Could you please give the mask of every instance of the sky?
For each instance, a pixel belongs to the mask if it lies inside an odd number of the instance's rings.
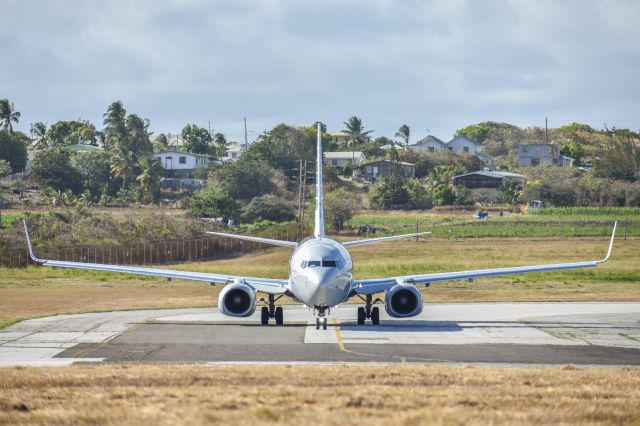
[[[410,125],[413,141],[430,134],[448,141],[458,128],[482,121],[504,121],[524,127],[543,126],[547,116],[551,128],[576,120],[597,127],[640,128],[640,0],[530,0],[229,0],[134,0],[76,1],[0,0],[0,99],[8,98],[23,115],[17,130],[28,131],[31,123],[85,118],[102,128],[102,115],[112,101],[121,100],[128,112],[150,119],[153,133],[177,133],[189,122],[224,133],[231,140],[243,139],[243,117],[247,119],[249,141],[277,124],[307,125],[321,120],[330,132],[342,130],[348,117],[358,115],[373,136],[393,136],[401,124]]]

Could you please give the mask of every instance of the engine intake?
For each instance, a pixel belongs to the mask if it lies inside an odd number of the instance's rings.
[[[237,282],[225,286],[219,294],[218,303],[219,310],[225,315],[235,317],[247,317],[252,315],[256,308],[256,294],[254,289],[245,283],[237,283]]]
[[[419,290],[414,285],[405,283],[399,283],[388,290],[385,299],[385,309],[391,317],[400,318],[416,316],[422,312],[423,304],[422,296]]]

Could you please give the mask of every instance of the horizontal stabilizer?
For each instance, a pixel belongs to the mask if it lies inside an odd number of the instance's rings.
[[[243,240],[261,243],[292,248],[297,247],[298,243],[290,241],[282,240],[271,239],[259,237],[249,236],[234,234],[215,232],[208,231],[207,234],[238,239]]]
[[[384,237],[380,237],[368,239],[349,241],[342,243],[344,247],[352,247],[389,241],[399,239],[414,237],[418,236],[423,235],[431,234],[431,232],[420,232],[416,233],[397,235]]]

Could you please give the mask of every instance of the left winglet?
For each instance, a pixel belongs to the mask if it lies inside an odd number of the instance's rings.
[[[23,223],[24,227],[25,235],[27,242],[29,254],[33,261],[39,263],[43,263],[43,260],[39,259],[35,254],[32,245],[27,226],[26,221],[27,220],[23,219]]]

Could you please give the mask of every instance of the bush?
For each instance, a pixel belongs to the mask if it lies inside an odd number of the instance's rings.
[[[187,201],[187,207],[189,214],[197,217],[220,218],[225,222],[231,219],[237,219],[240,209],[239,203],[235,200],[224,190],[217,188],[206,188],[198,193]]]
[[[327,193],[324,200],[325,214],[326,221],[334,227],[334,229],[339,230],[343,228],[345,222],[351,219],[356,212],[360,209],[360,203],[353,193],[348,192],[343,188],[341,188]]]
[[[32,171],[37,181],[41,184],[58,191],[70,190],[76,194],[81,192],[83,188],[82,185],[83,176],[72,165],[69,158],[69,152],[62,149],[53,149],[48,151],[40,152],[36,157],[33,164]]]
[[[258,197],[254,197],[248,205],[244,209],[241,217],[242,221],[248,223],[265,220],[274,221],[289,221],[295,219],[295,213],[290,201],[286,200],[273,195],[265,195]]]
[[[445,184],[439,184],[434,190],[432,195],[433,199],[433,203],[438,206],[448,205],[452,205],[455,200],[455,195],[452,189],[449,185]]]

